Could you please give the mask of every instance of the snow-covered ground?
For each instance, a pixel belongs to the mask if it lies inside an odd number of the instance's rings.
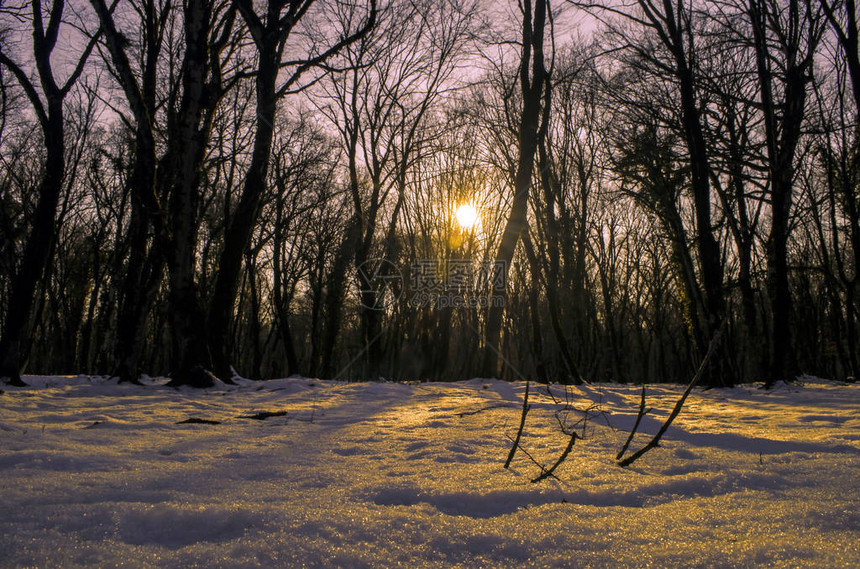
[[[752,387],[694,392],[662,444],[626,469],[613,460],[635,418],[640,392],[633,386],[604,385],[575,388],[532,386],[532,408],[522,440],[523,448],[538,462],[550,465],[568,443],[556,417],[575,423],[591,407],[584,435],[552,479],[530,483],[541,469],[521,452],[507,471],[502,466],[517,427],[525,384],[482,380],[444,384],[342,383],[295,378],[198,391],[169,389],[158,384],[128,387],[99,378],[26,377],[32,388],[4,388],[0,398],[0,567],[677,567],[860,567],[860,387],[809,379],[768,392]],[[675,386],[650,386],[643,432],[654,433],[683,388]],[[220,422],[216,424],[179,423],[192,418]],[[640,434],[632,446],[637,449],[647,438]]]

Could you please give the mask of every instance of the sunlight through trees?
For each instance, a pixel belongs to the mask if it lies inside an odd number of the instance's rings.
[[[436,379],[480,376],[557,381],[684,381],[694,373],[720,329],[726,330],[701,376],[711,387],[761,379],[769,384],[804,373],[855,379],[860,365],[860,211],[858,14],[855,1],[729,0],[722,2],[489,2],[482,0],[299,0],[259,2],[240,0],[53,0],[0,6],[0,376],[18,384],[21,373],[106,373],[134,382],[144,374],[170,375],[177,386],[296,374],[345,379]]]

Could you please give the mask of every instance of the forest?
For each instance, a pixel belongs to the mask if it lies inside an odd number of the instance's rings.
[[[214,381],[300,376],[339,379],[445,380],[478,377],[562,382],[686,382],[702,366],[705,386],[789,380],[804,374],[852,381],[860,365],[860,203],[857,192],[860,175],[860,37],[855,0],[608,0],[603,2],[447,0],[4,0],[0,2],[0,379],[22,385],[22,374],[82,373],[138,382],[142,376],[169,376],[173,385],[207,386]]]

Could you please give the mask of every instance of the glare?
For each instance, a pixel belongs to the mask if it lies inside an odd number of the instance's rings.
[[[465,229],[471,229],[475,227],[479,220],[478,210],[473,206],[469,204],[462,204],[456,209],[455,216],[459,225]]]

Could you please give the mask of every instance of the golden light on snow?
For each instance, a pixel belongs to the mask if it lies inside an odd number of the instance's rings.
[[[472,204],[460,204],[455,211],[455,216],[458,223],[463,229],[470,230],[476,227],[479,223],[479,215],[477,210]]]

